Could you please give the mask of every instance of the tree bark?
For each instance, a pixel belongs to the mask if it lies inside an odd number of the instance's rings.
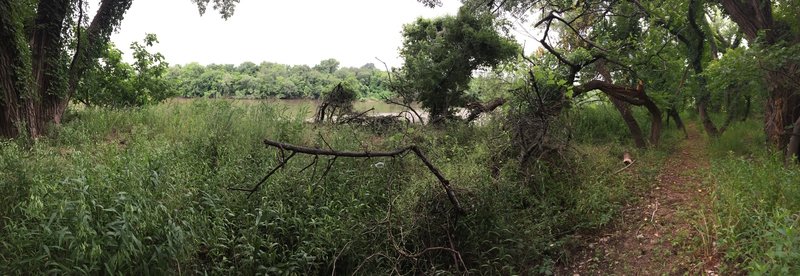
[[[792,160],[796,161],[800,161],[800,117],[793,123],[793,129],[791,137],[788,144],[786,155],[787,163],[791,162]]]
[[[466,119],[467,123],[471,122],[478,118],[481,114],[491,112],[497,108],[505,104],[506,100],[503,98],[495,98],[494,100],[488,101],[484,103],[478,102],[471,103],[466,106],[470,111],[470,112]]]
[[[40,0],[37,9],[37,15],[31,41],[32,57],[32,72],[36,99],[25,102],[34,113],[28,120],[30,135],[36,137],[44,133],[47,123],[53,121],[59,104],[63,101],[66,88],[66,84],[64,76],[66,72],[66,58],[63,50],[66,46],[62,38],[65,20],[70,2],[65,0]]]
[[[593,80],[575,87],[573,88],[574,96],[593,90],[600,90],[610,97],[638,106],[643,106],[647,109],[651,116],[651,130],[649,139],[651,144],[656,145],[658,144],[662,127],[662,118],[661,111],[657,106],[644,91],[643,87],[639,87],[639,89],[607,83],[607,82],[599,80]]]
[[[779,149],[786,149],[786,155],[790,156],[796,152],[790,152],[790,141],[795,137],[786,130],[794,126],[800,118],[800,96],[795,92],[797,85],[797,80],[800,76],[800,69],[797,63],[789,61],[778,68],[766,69],[764,76],[767,84],[768,96],[765,105],[765,125],[764,129],[768,143]],[[772,11],[772,2],[768,0],[753,0],[749,1],[729,0],[721,0],[724,10],[739,27],[749,41],[756,41],[760,32],[764,33],[762,41],[767,46],[773,46],[780,43],[786,43],[790,45],[796,45],[800,39],[800,35],[793,33],[790,27],[784,22],[774,22]]]
[[[667,111],[667,116],[672,117],[676,124],[676,127],[683,130],[685,138],[688,138],[688,132],[686,129],[685,125],[682,120],[678,111],[673,108],[669,108]]]
[[[706,20],[702,16],[700,9],[702,9],[702,1],[698,0],[691,0],[687,15],[688,22],[690,26],[688,39],[685,41],[691,64],[700,87],[700,95],[696,98],[696,102],[700,119],[707,134],[712,137],[719,137],[720,132],[714,124],[708,113],[708,104],[710,100],[710,94],[707,88],[707,81],[703,73],[702,62],[705,42],[707,37],[698,24],[698,20]]]
[[[85,47],[81,47],[84,36],[78,35],[78,46],[69,65],[64,38],[66,18],[74,1],[68,0],[39,0],[36,9],[36,16],[27,38],[22,20],[16,17],[28,8],[18,1],[0,0],[0,46],[0,85],[3,89],[0,119],[0,135],[7,137],[15,137],[21,134],[20,127],[25,126],[28,137],[36,137],[42,135],[48,123],[59,123],[72,95],[89,63],[100,56],[113,30],[121,22],[123,14],[129,9],[132,0],[102,0],[96,15],[87,30]]]
[[[7,137],[14,137],[21,133],[18,127],[22,127],[29,112],[25,108],[23,96],[30,97],[31,90],[30,69],[30,50],[26,44],[23,28],[19,18],[14,17],[20,14],[20,3],[12,0],[0,0],[0,22],[0,88],[2,88],[2,98],[0,98],[0,109],[2,113],[0,117],[0,135]]]
[[[623,101],[613,97],[609,97],[612,104],[618,111],[623,119],[629,130],[634,141],[634,145],[638,148],[645,148],[646,144],[640,126],[633,115],[629,104]],[[597,61],[596,67],[599,74],[608,82],[612,82],[612,78],[610,73],[605,65],[605,60]]]
[[[638,148],[645,148],[646,146],[642,131],[638,123],[633,115],[629,104],[616,98],[610,97],[610,100],[614,106],[620,113],[620,114],[628,128],[634,141],[634,145]]]

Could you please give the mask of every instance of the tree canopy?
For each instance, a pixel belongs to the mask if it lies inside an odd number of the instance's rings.
[[[498,32],[499,25],[489,13],[473,13],[466,9],[461,9],[456,16],[448,16],[431,19],[419,18],[413,23],[406,25],[403,30],[404,42],[400,52],[405,64],[399,71],[400,77],[403,81],[397,89],[419,101],[430,113],[433,119],[451,115],[453,107],[464,106],[467,100],[464,96],[474,71],[482,67],[490,68],[517,55],[520,48],[509,34]]]

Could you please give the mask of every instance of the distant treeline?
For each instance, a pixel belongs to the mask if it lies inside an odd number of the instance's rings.
[[[176,84],[178,96],[189,97],[281,98],[317,98],[322,94],[331,90],[336,84],[341,83],[356,92],[359,98],[379,98],[388,94],[389,79],[386,72],[376,68],[374,64],[368,63],[358,68],[352,67],[339,67],[340,63],[335,59],[327,59],[312,67],[305,65],[289,65],[267,62],[256,64],[252,62],[244,62],[239,65],[227,64],[212,64],[204,66],[197,63],[178,65],[170,67],[167,77],[171,82]]]

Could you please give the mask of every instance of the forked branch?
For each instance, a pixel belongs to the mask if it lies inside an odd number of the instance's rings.
[[[263,142],[268,147],[273,147],[278,148],[281,152],[288,151],[292,153],[286,158],[282,158],[279,164],[268,173],[263,179],[250,189],[234,188],[229,189],[234,190],[248,192],[249,196],[258,190],[263,183],[276,171],[282,167],[297,153],[312,155],[316,158],[320,156],[332,156],[334,161],[338,157],[357,158],[388,157],[394,157],[401,156],[408,152],[413,152],[417,157],[439,181],[446,193],[450,202],[459,213],[464,213],[464,212],[449,182],[416,145],[412,145],[389,151],[377,151],[373,152],[369,151],[360,152],[348,151],[340,151],[332,149],[313,148],[283,143],[274,141],[268,139]],[[329,166],[326,171],[330,169]]]

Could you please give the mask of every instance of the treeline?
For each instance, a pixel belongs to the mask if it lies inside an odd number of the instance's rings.
[[[289,65],[267,62],[256,64],[252,62],[245,62],[238,65],[228,64],[211,64],[204,66],[197,63],[171,66],[166,78],[175,83],[179,96],[188,97],[278,98],[316,98],[341,83],[356,92],[359,98],[381,98],[389,93],[389,78],[386,72],[376,68],[374,64],[368,63],[360,67],[339,67],[340,63],[335,59],[327,59],[312,67],[305,65]]]

